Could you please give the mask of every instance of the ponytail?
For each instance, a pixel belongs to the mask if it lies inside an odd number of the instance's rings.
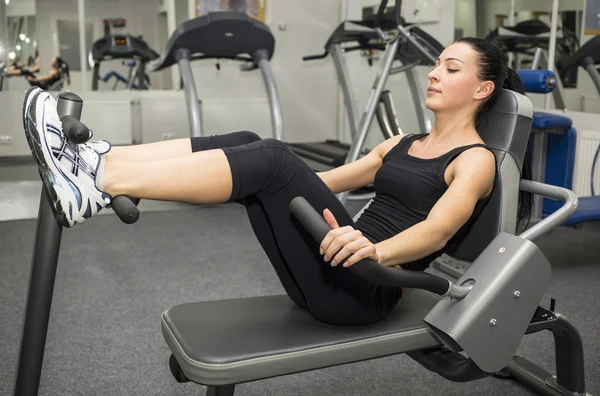
[[[512,68],[508,67],[507,70],[507,77],[504,83],[502,88],[520,93],[521,94],[525,94],[524,87],[521,79],[519,75]]]
[[[57,62],[61,71],[61,74],[63,74],[67,77],[67,81],[69,85],[71,84],[69,68],[68,63],[65,61],[60,57],[56,57]]]
[[[478,77],[480,81],[491,81],[495,84],[495,89],[489,97],[480,107],[475,120],[475,127],[479,129],[481,125],[485,124],[492,108],[498,99],[502,88],[524,94],[524,89],[523,84],[518,74],[508,66],[508,60],[506,55],[495,45],[489,41],[483,39],[466,37],[457,41],[469,44],[478,54]],[[520,192],[517,216],[517,232],[524,229],[528,226],[530,220],[533,200],[532,195],[528,193]],[[521,178],[531,180],[532,176],[530,144],[528,142],[521,171]]]

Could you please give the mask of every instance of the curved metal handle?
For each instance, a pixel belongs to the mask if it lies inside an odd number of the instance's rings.
[[[519,190],[566,202],[556,211],[519,235],[519,237],[533,241],[544,235],[569,219],[576,211],[579,205],[577,197],[573,191],[564,188],[546,184],[529,180],[521,180]]]
[[[441,296],[451,295],[459,298],[462,294],[466,295],[471,288],[467,287],[456,286],[447,280],[428,273],[412,271],[400,270],[384,266],[370,259],[365,259],[347,268],[361,277],[379,285],[384,286],[398,288],[416,288],[426,290]],[[320,242],[331,229],[327,223],[311,205],[302,197],[296,197],[290,203],[290,210],[316,241]]]

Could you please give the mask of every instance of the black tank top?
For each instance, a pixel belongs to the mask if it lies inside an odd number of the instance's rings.
[[[433,207],[446,191],[448,187],[444,178],[444,174],[448,165],[463,152],[474,147],[487,147],[482,144],[476,144],[458,147],[436,158],[428,159],[423,159],[411,156],[408,151],[413,142],[426,136],[426,134],[405,135],[384,157],[382,165],[377,172],[374,181],[376,196],[358,220],[355,225],[371,242],[376,243],[390,238],[418,223],[425,220]],[[442,254],[449,247],[460,243],[489,200],[491,195],[487,198],[479,200],[472,215],[465,225],[457,232],[447,244],[445,248],[413,262],[401,265],[402,268],[421,271],[427,268],[431,262]]]

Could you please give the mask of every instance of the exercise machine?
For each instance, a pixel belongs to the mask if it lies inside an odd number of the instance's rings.
[[[506,53],[512,53],[518,55],[525,55],[525,59],[517,63],[516,69],[524,68],[525,65],[529,66],[531,59],[538,48],[548,51],[550,43],[551,28],[545,23],[536,19],[521,22],[513,26],[501,26],[496,28],[487,35],[485,39],[493,43]],[[564,26],[563,28],[557,30],[556,56],[557,62],[569,56],[577,50],[579,46],[578,41],[574,32]]]
[[[352,143],[348,144],[335,140],[327,140],[322,142],[300,143],[288,143],[291,149],[302,158],[316,171],[325,171],[356,160],[365,153],[365,143],[374,117],[376,116],[385,139],[398,134],[401,130],[396,117],[390,92],[384,90],[388,77],[393,74],[406,73],[418,120],[420,132],[424,133],[429,131],[430,125],[423,108],[422,92],[414,68],[419,65],[435,65],[437,58],[444,47],[432,37],[416,26],[406,25],[400,15],[401,5],[396,5],[396,17],[391,21],[383,15],[388,0],[382,0],[376,17],[362,21],[344,21],[331,34],[325,45],[325,52],[321,55],[315,55],[304,57],[306,61],[322,59],[331,54],[344,99],[345,110],[349,125]],[[354,104],[354,97],[343,53],[357,50],[368,51],[384,51],[377,74],[364,110],[359,121]],[[344,201],[348,194],[340,194],[339,199]],[[401,65],[393,68],[394,61],[399,61]]]
[[[571,189],[573,185],[577,143],[577,132],[567,111],[560,114],[536,111],[534,115],[531,140],[532,152],[532,179],[553,185]],[[524,70],[518,71],[527,93],[547,94],[554,91],[560,85],[560,79],[552,72],[548,70]],[[600,220],[600,196],[595,196],[592,192],[592,196],[579,197],[579,204],[576,212],[561,225],[568,226],[574,226],[582,223]],[[536,197],[534,216],[534,221],[552,214],[561,207],[560,203],[552,200]],[[600,84],[600,78],[595,67],[589,67],[590,77],[595,75]],[[591,62],[590,56],[584,55],[582,62]],[[593,185],[593,168],[591,181]],[[592,162],[592,169],[596,163]]]
[[[208,386],[207,395],[232,396],[236,384],[404,353],[428,369],[451,381],[468,382],[495,375],[514,378],[545,395],[578,395],[585,392],[583,347],[578,331],[565,317],[539,305],[551,279],[550,264],[533,242],[570,217],[577,207],[577,197],[569,190],[536,182],[519,180],[533,116],[533,106],[525,96],[504,89],[487,122],[479,131],[483,139],[496,156],[498,184],[490,201],[462,244],[447,252],[452,256],[473,263],[455,282],[427,273],[400,271],[365,259],[348,270],[379,285],[409,288],[389,317],[370,326],[333,326],[319,322],[284,295],[179,304],[162,314],[163,335],[172,353],[169,365],[177,382],[193,382]],[[566,201],[560,209],[521,234],[515,236],[518,190]],[[521,356],[514,356],[524,335],[545,330],[552,331],[556,345],[556,377]],[[315,240],[315,250],[329,228],[322,218],[301,196],[290,202],[290,212]]]
[[[598,71],[598,65],[600,65],[600,36],[595,36],[570,55],[557,62],[557,70],[562,80],[564,85],[574,86],[573,82],[569,81],[569,78],[574,75],[578,67],[584,68],[589,75],[597,90],[600,96],[600,75]]]
[[[233,11],[210,12],[203,16],[188,20],[178,27],[170,38],[165,51],[156,59],[148,64],[150,71],[158,71],[178,63],[183,83],[188,111],[191,136],[202,136],[203,134],[198,96],[190,62],[203,59],[230,59],[244,62],[240,67],[242,71],[248,71],[260,69],[265,85],[270,105],[273,135],[276,139],[283,140],[283,123],[279,99],[274,77],[269,62],[275,51],[275,39],[268,26],[244,13]]]
[[[452,249],[451,255],[473,262],[469,269],[455,282],[428,273],[401,271],[364,260],[347,269],[378,284],[410,288],[387,318],[370,326],[332,326],[319,322],[283,295],[181,304],[162,314],[163,335],[172,352],[169,364],[175,379],[180,382],[192,381],[208,386],[207,395],[232,396],[236,384],[397,354],[406,353],[424,367],[452,381],[466,382],[494,375],[515,378],[544,395],[580,395],[585,393],[583,345],[577,330],[565,317],[539,305],[551,279],[551,265],[533,242],[568,218],[577,207],[577,197],[567,189],[530,181],[520,181],[520,173],[532,121],[533,107],[527,97],[504,89],[490,114],[489,122],[478,131],[497,159],[498,183],[490,201],[461,245]],[[13,396],[34,396],[38,393],[62,233],[62,223],[54,216],[47,190],[42,188],[39,213]],[[514,236],[519,189],[566,202],[559,210],[518,236]],[[524,335],[545,330],[552,331],[556,345],[556,377],[523,357],[513,356]],[[91,138],[90,129],[79,121],[84,101],[73,92],[58,95],[57,108],[67,138],[76,145]],[[321,217],[301,196],[290,201],[290,212],[315,240],[315,249],[329,228]],[[132,223],[138,219],[138,209],[128,197],[118,196],[111,205],[122,221]]]
[[[149,88],[146,72],[146,67],[147,63],[157,58],[158,54],[148,46],[148,44],[140,37],[123,34],[109,35],[95,41],[92,45],[90,53],[90,60],[93,66],[92,81],[92,90],[97,91],[101,78],[100,75],[100,67],[102,62],[110,60],[120,59],[135,60],[135,67],[129,67],[129,75],[126,81],[125,89],[136,89],[145,90]]]
[[[112,70],[106,73],[101,79],[104,83],[109,83],[111,79],[115,81],[114,82],[112,89],[114,92],[119,87],[119,83],[123,84],[125,88],[137,90],[139,89],[138,85],[132,82],[132,78],[138,75],[140,64],[134,60],[126,60],[122,61],[122,65],[127,67],[129,71],[127,77],[116,71]],[[145,84],[147,89],[151,89],[150,77],[145,73]]]

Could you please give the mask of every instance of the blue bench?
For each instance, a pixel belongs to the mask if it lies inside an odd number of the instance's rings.
[[[535,112],[532,127],[532,147],[535,147],[533,154],[537,160],[539,153],[535,151],[544,145],[535,145],[534,140],[538,138],[544,139],[545,149],[545,159],[542,163],[543,182],[549,184],[572,189],[576,147],[576,131],[573,127],[571,119],[562,115],[539,112]],[[579,208],[564,225],[573,225],[585,222],[600,220],[600,196],[579,197]],[[542,216],[544,218],[555,212],[562,203],[548,199],[543,199]]]

